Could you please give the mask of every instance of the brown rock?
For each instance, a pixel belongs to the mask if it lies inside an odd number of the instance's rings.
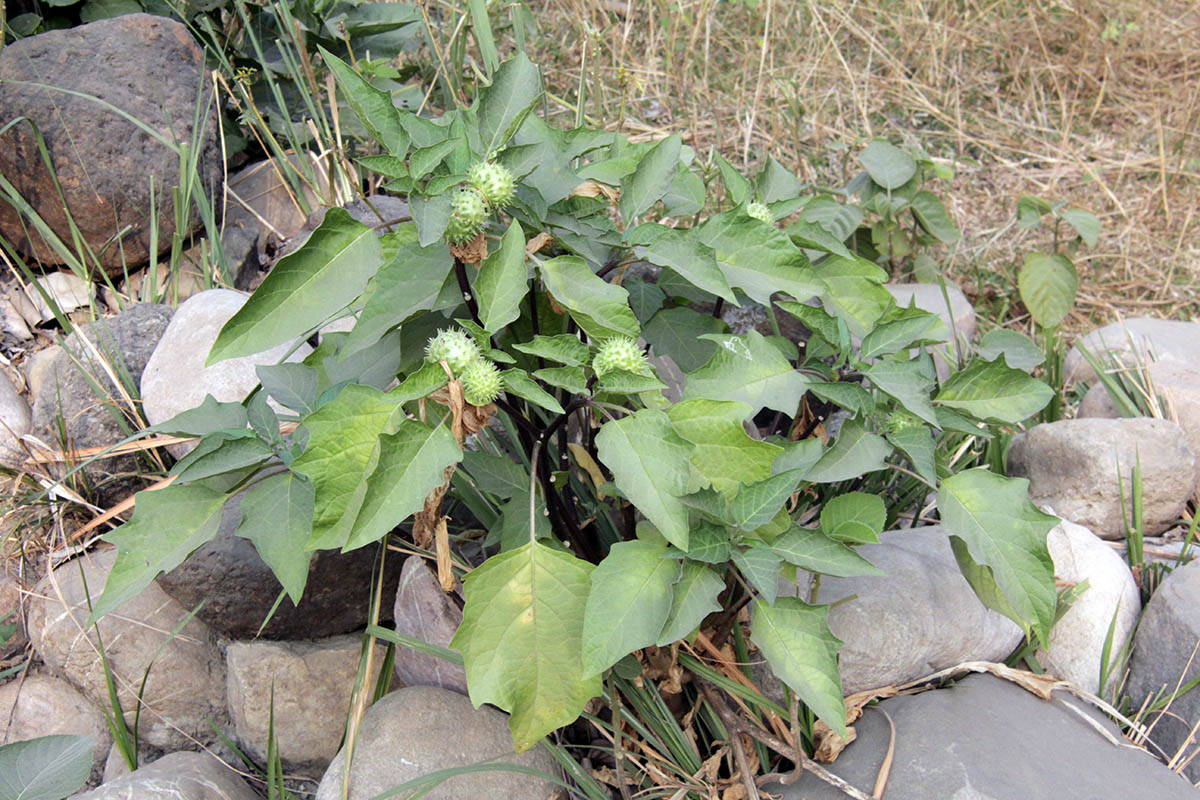
[[[93,775],[98,776],[103,767],[112,739],[102,711],[64,680],[45,675],[31,675],[0,686],[0,744],[58,734],[68,734],[92,737],[93,743]]]
[[[42,161],[31,125],[15,124],[0,139],[0,170],[65,243],[71,241],[68,219],[72,218],[103,268],[111,277],[148,260],[151,227],[157,225],[159,247],[169,247],[176,226],[172,190],[180,181],[180,156],[155,136],[113,110],[118,108],[167,140],[200,147],[199,176],[207,197],[214,197],[222,169],[215,119],[210,107],[203,53],[182,23],[149,14],[131,14],[19,40],[0,51],[0,119],[7,121],[25,115],[43,134],[70,216],[63,207],[51,175]],[[26,237],[19,215],[7,204],[0,203],[0,233],[47,265],[63,261],[41,236]],[[193,126],[197,107],[209,112],[199,133]],[[149,218],[152,179],[157,219]]]

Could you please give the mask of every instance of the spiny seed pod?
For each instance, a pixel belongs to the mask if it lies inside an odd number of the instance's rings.
[[[468,179],[471,185],[482,194],[486,201],[493,209],[498,211],[502,210],[510,204],[515,194],[515,181],[511,172],[505,166],[484,160],[473,165],[468,174]]]
[[[454,191],[452,202],[452,213],[445,232],[446,239],[452,244],[459,245],[464,244],[474,239],[481,229],[487,214],[487,206],[484,196],[472,186],[461,186]]]
[[[607,340],[600,347],[592,362],[592,367],[598,377],[603,377],[606,373],[616,370],[624,370],[632,373],[645,374],[647,367],[646,357],[635,341],[628,337],[619,336]]]
[[[765,204],[757,202],[752,202],[746,208],[746,213],[751,217],[760,220],[769,224],[774,224],[775,221],[770,210]]]
[[[467,366],[460,377],[462,383],[464,400],[468,403],[475,406],[484,406],[494,401],[497,397],[502,387],[501,377],[494,363],[484,358],[479,358]]]
[[[426,349],[426,360],[432,363],[446,362],[455,376],[461,376],[471,364],[481,359],[479,347],[470,335],[459,329],[440,330],[437,335],[428,341]]]

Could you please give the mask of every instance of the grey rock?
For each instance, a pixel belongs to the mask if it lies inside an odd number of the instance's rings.
[[[515,755],[506,715],[487,706],[475,710],[467,697],[437,687],[407,687],[391,693],[373,705],[363,718],[350,776],[349,800],[367,800],[390,788],[435,771],[492,759],[529,766],[557,776],[558,768],[552,756],[540,747]],[[549,800],[557,795],[557,785],[520,773],[488,771],[452,777],[423,796],[428,800],[513,800]],[[315,800],[334,800],[341,797],[345,764],[344,749],[334,759],[318,787]]]
[[[186,410],[199,406],[208,394],[222,402],[241,402],[258,384],[255,366],[263,364],[274,364],[284,359],[295,344],[285,343],[258,354],[230,359],[206,366],[208,354],[222,327],[246,302],[246,295],[227,289],[213,289],[195,294],[180,306],[145,368],[141,381],[141,392],[146,419],[153,425],[163,422]],[[312,349],[305,344],[301,344],[288,360],[302,360]],[[180,458],[190,448],[183,446],[170,451]]]
[[[241,521],[241,493],[226,505],[216,536],[196,550],[179,567],[158,577],[157,585],[184,607],[193,608],[204,602],[196,616],[219,633],[232,638],[252,638],[258,635],[271,639],[315,639],[349,632],[363,627],[367,623],[370,589],[376,554],[374,547],[363,547],[343,554],[336,550],[314,551],[302,600],[298,606],[285,596],[261,635],[259,630],[283,588],[250,541],[234,534]],[[400,570],[400,560],[389,558],[384,578],[386,587],[394,585]],[[390,608],[384,607],[381,620],[390,620]]]
[[[105,760],[101,784],[106,784],[125,776],[131,774],[131,770],[123,755],[114,741],[109,750]]]
[[[72,800],[206,800],[258,800],[258,795],[231,768],[209,755],[193,752],[176,752],[165,756],[132,772],[108,782],[93,791],[73,796]]]
[[[92,737],[93,745],[93,777],[100,777],[112,738],[102,711],[67,682],[49,675],[30,675],[0,686],[0,744],[58,734],[67,734]]]
[[[1113,632],[1109,681],[1119,680],[1121,671],[1118,656],[1132,635],[1141,611],[1140,594],[1127,563],[1116,552],[1086,528],[1064,520],[1048,536],[1047,542],[1058,580],[1076,584],[1087,581],[1087,589],[1051,629],[1048,650],[1039,653],[1040,663],[1050,672],[1092,693],[1100,694],[1100,668],[1104,646],[1111,624]]]
[[[19,438],[29,432],[31,425],[31,410],[28,403],[16,390],[6,375],[0,374],[0,463],[15,467],[25,460],[26,454],[19,442]]]
[[[1091,386],[1082,399],[1076,414],[1076,418],[1089,418],[1116,419],[1122,416],[1104,386],[1099,384]]]
[[[31,125],[13,125],[0,140],[0,169],[63,241],[72,241],[68,219],[72,219],[109,276],[119,276],[126,265],[138,265],[148,260],[151,228],[157,225],[159,247],[169,247],[176,226],[172,190],[179,182],[179,155],[112,109],[120,109],[176,143],[199,142],[198,176],[208,197],[217,197],[222,163],[203,52],[183,23],[139,12],[18,40],[0,52],[0,119],[9,120],[24,115],[35,123],[45,139],[54,171],[71,213],[68,217],[50,173],[45,169]],[[40,236],[26,237],[19,217],[9,204],[0,204],[0,233],[43,263],[60,264],[62,259]],[[197,132],[194,123],[197,108],[210,110]],[[154,190],[156,218],[148,215]],[[129,230],[115,244],[109,241],[128,226]],[[78,97],[48,87],[74,90]],[[194,212],[187,228],[194,228]]]
[[[828,769],[869,795],[891,737],[885,711],[895,725],[895,752],[884,796],[889,800],[1064,800],[1110,800],[1114,798],[1154,798],[1158,800],[1195,800],[1196,789],[1145,752],[1129,744],[1114,744],[1079,715],[1087,716],[1122,743],[1118,728],[1077,698],[1060,691],[1050,701],[1043,700],[1012,683],[989,675],[972,675],[949,688],[884,700],[855,724],[858,736]],[[792,786],[767,785],[765,790],[780,793],[785,800],[844,800],[845,795],[806,772]]]
[[[136,390],[151,355],[171,320],[173,311],[169,306],[157,304],[137,304],[114,316],[81,326],[65,340],[65,350],[58,353],[37,393],[32,411],[31,431],[44,443],[57,449],[62,443],[58,441],[58,418],[60,414],[64,423],[69,446],[76,448],[105,447],[117,444],[139,428],[141,423],[131,422],[125,396],[136,397]],[[96,461],[83,468],[84,475],[96,491],[98,504],[107,506],[118,502],[144,486],[146,482],[137,476],[152,464],[135,454]],[[120,391],[108,375],[110,370],[123,383]]]
[[[36,398],[47,378],[51,373],[52,364],[62,350],[58,345],[52,345],[36,351],[27,357],[21,366],[22,371],[28,391],[30,397]]]
[[[1150,364],[1147,370],[1150,384],[1159,396],[1165,417],[1174,421],[1182,428],[1191,449],[1200,456],[1200,374],[1197,370],[1200,364],[1194,363],[1186,364],[1170,361],[1159,361]],[[1200,474],[1194,491],[1200,492]]]
[[[207,744],[217,739],[208,721],[221,726],[226,722],[224,664],[208,626],[193,617],[172,638],[171,634],[190,613],[152,584],[117,610],[103,617],[93,629],[83,627],[90,613],[86,597],[99,598],[116,557],[116,549],[104,548],[59,566],[36,586],[28,616],[31,643],[42,660],[98,704],[108,704],[105,675],[96,640],[96,627],[102,636],[108,663],[113,672],[126,718],[132,726],[139,687],[147,671],[139,729],[139,738],[149,746],[171,749],[194,745],[194,739]]]
[[[402,569],[394,609],[397,632],[446,648],[462,620],[462,609],[441,588],[434,574],[418,556],[406,560]],[[435,686],[467,695],[466,675],[463,667],[407,648],[397,648],[395,659],[395,672],[405,686]]]
[[[1086,348],[1093,356],[1111,355],[1120,364],[1129,367],[1155,360],[1186,365],[1200,363],[1200,325],[1190,322],[1142,317],[1135,317],[1116,322],[1095,330],[1079,339],[1063,359],[1063,379],[1068,384],[1080,381],[1090,382],[1096,379],[1095,372],[1083,356],[1082,349]]]
[[[1023,634],[1016,624],[981,604],[959,569],[946,534],[936,526],[882,533],[879,543],[859,546],[857,552],[887,574],[854,578],[822,578],[817,601],[829,605],[854,595],[858,596],[829,610],[829,629],[845,643],[839,655],[843,690],[845,694],[915,679],[969,660],[1004,660],[1020,642]],[[783,693],[765,665],[758,666],[759,686],[772,686],[771,695],[780,698]],[[799,597],[808,597],[808,578],[800,580]],[[797,593],[797,585],[781,582],[781,595],[785,587]]]
[[[272,707],[279,755],[285,771],[319,778],[338,751],[349,710],[352,692],[359,666],[362,640],[360,636],[340,636],[315,642],[275,642],[259,641],[230,643],[226,652],[228,704],[238,742],[258,763],[266,763]],[[378,677],[383,658],[383,648],[377,648],[368,687],[372,687]]]
[[[259,232],[254,228],[227,225],[221,234],[221,244],[227,267],[233,286],[244,291],[250,288],[250,284],[259,271],[261,264],[258,250]]]
[[[911,284],[889,284],[885,286],[900,306],[907,307],[912,304],[921,309],[939,315],[950,330],[950,340],[955,342],[956,350],[950,350],[945,347],[931,347],[939,376],[943,379],[949,374],[951,362],[964,351],[965,344],[974,340],[977,330],[977,322],[975,310],[963,292],[955,284],[947,283],[945,296],[939,284],[915,283]]]
[[[1136,634],[1127,690],[1134,708],[1141,708],[1145,700],[1169,696],[1180,686],[1200,675],[1200,656],[1194,657],[1200,637],[1200,561],[1194,561],[1170,573],[1147,604]],[[1151,740],[1166,753],[1173,756],[1188,738],[1191,727],[1200,719],[1200,692],[1194,690],[1174,700],[1164,714],[1149,713],[1143,722],[1148,725],[1154,724]],[[1200,761],[1194,759],[1185,771],[1191,781],[1200,780]],[[1194,739],[1185,752],[1190,754],[1197,746]]]
[[[1087,418],[1040,424],[1015,437],[1008,452],[1008,475],[1030,479],[1030,497],[1036,505],[1050,507],[1057,515],[1086,527],[1104,539],[1122,539],[1124,530],[1121,500],[1122,484],[1127,508],[1132,494],[1132,472],[1141,458],[1144,518],[1147,535],[1157,534],[1176,523],[1197,482],[1197,458],[1179,426],[1169,421],[1145,418],[1117,419]]]

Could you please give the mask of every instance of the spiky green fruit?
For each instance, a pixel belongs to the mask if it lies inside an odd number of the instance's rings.
[[[454,190],[452,201],[452,213],[445,232],[446,239],[452,244],[461,245],[473,240],[482,228],[487,214],[487,204],[483,195],[471,186],[461,186]]]
[[[502,387],[501,377],[497,368],[493,362],[483,358],[479,358],[467,366],[460,377],[462,383],[464,400],[468,403],[475,406],[483,406],[494,401],[498,396]]]
[[[455,376],[461,376],[471,364],[482,358],[478,345],[470,335],[459,329],[440,330],[437,335],[428,341],[426,349],[426,360],[432,363],[445,361]]]
[[[769,224],[774,224],[775,220],[771,211],[765,204],[758,202],[752,202],[746,208],[746,213],[751,217],[760,220]]]
[[[637,374],[645,374],[648,369],[646,357],[635,341],[629,337],[617,336],[609,339],[602,344],[592,362],[592,367],[598,377],[602,377],[607,373],[616,370],[622,370]]]
[[[510,204],[515,195],[516,185],[513,175],[505,166],[489,161],[473,164],[468,174],[469,183],[482,194],[487,203],[494,209],[498,211],[502,210]]]

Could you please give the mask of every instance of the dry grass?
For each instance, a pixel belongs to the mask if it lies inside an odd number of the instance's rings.
[[[1077,329],[1121,315],[1196,316],[1200,218],[1200,3],[1166,0],[1157,3],[1023,0],[831,0],[530,0],[543,32],[535,52],[566,125],[572,122],[581,85],[586,116],[637,135],[679,130],[703,156],[714,148],[751,169],[769,153],[816,185],[837,186],[853,173],[855,148],[874,136],[918,143],[940,158],[967,157],[946,197],[965,238],[945,259],[947,270],[977,302],[1014,324],[1022,320],[1014,289],[1015,264],[1028,249],[1049,246],[1047,234],[1015,228],[1016,199],[1027,192],[1090,209],[1105,224],[1100,244],[1080,263],[1082,293],[1068,326]]]

